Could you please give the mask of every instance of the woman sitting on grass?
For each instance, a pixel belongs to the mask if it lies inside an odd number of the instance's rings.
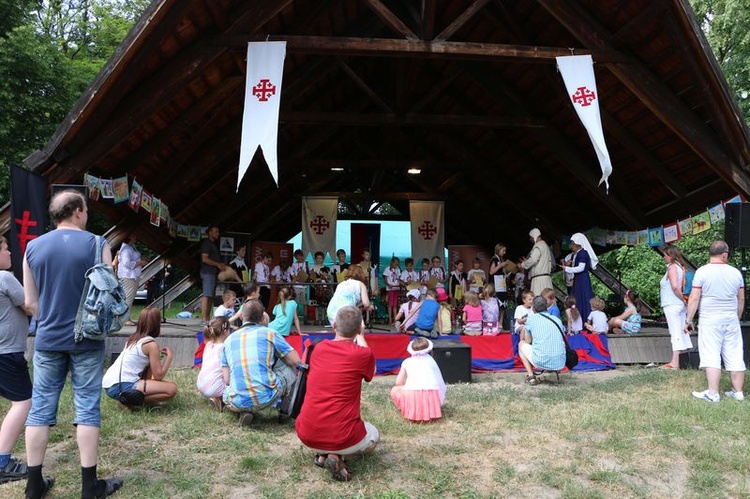
[[[118,400],[121,393],[128,390],[135,389],[145,394],[145,404],[152,405],[172,399],[177,394],[177,387],[175,383],[163,380],[171,364],[173,357],[173,352],[168,346],[160,349],[155,339],[160,335],[161,314],[158,308],[149,307],[140,312],[135,333],[129,337],[122,352],[104,375],[102,385],[109,397]]]
[[[203,360],[201,369],[198,375],[196,384],[199,391],[203,396],[209,398],[217,409],[221,412],[223,408],[222,397],[223,392],[226,387],[223,378],[220,361],[221,355],[224,345],[224,341],[230,333],[229,319],[225,317],[216,317],[204,329],[204,338],[206,343],[203,354]]]

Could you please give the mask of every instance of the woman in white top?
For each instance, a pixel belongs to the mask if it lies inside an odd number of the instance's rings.
[[[125,293],[129,311],[128,320],[123,324],[127,326],[135,326],[135,323],[131,321],[130,312],[136,295],[143,266],[147,264],[148,260],[142,258],[141,253],[134,247],[137,240],[136,234],[130,234],[127,239],[122,245],[117,255],[117,277]]]
[[[360,265],[352,265],[349,269],[348,278],[337,286],[333,295],[329,302],[327,309],[327,318],[332,325],[337,314],[338,310],[346,306],[361,306],[364,310],[371,311],[374,309],[369,300],[367,289],[365,285],[365,281],[366,277],[365,273]]]
[[[660,282],[660,300],[667,322],[670,334],[673,354],[670,362],[660,366],[665,369],[679,369],[679,357],[681,353],[692,348],[692,344],[689,335],[683,331],[683,326],[686,320],[686,300],[682,292],[682,283],[686,265],[679,249],[671,245],[667,245],[664,251],[663,258],[667,265],[667,270]]]
[[[139,316],[135,333],[129,337],[122,352],[104,375],[102,385],[108,396],[118,401],[122,392],[135,389],[145,394],[145,404],[151,405],[171,399],[177,394],[177,388],[175,383],[163,380],[171,364],[173,357],[173,352],[168,346],[160,349],[155,339],[160,335],[161,314],[158,308],[149,307],[143,310]]]

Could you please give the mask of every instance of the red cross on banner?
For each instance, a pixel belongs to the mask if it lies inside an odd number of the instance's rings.
[[[317,252],[329,253],[333,260],[335,254],[337,213],[338,209],[338,197],[302,197],[302,250],[305,254]]]
[[[22,280],[22,262],[28,243],[45,233],[47,222],[47,181],[44,177],[18,166],[12,165],[10,170],[11,190],[11,217],[9,245],[12,257],[13,272],[17,279]]]
[[[412,254],[415,260],[437,256],[443,259],[445,250],[444,245],[444,203],[441,201],[410,201],[411,234]]]

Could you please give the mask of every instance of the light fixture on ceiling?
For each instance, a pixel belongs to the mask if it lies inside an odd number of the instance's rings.
[[[421,169],[416,167],[412,167],[407,170],[407,173],[413,175],[417,175],[421,173]]]
[[[339,172],[343,172],[344,170],[344,168],[342,167],[330,167],[331,171]]]

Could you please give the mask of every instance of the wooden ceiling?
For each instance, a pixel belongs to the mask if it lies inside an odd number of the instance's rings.
[[[748,132],[745,122],[699,28],[687,0],[163,0],[154,2],[45,148],[27,159],[27,165],[56,183],[80,183],[85,172],[105,177],[129,174],[169,205],[172,216],[185,225],[216,223],[224,230],[248,232],[258,240],[285,240],[300,231],[301,196],[336,193],[352,209],[387,201],[408,218],[408,199],[440,199],[446,202],[446,243],[492,245],[500,239],[525,252],[528,230],[536,225],[551,239],[595,226],[626,230],[665,224],[737,193],[750,197]],[[279,185],[277,189],[259,153],[236,193],[247,41],[287,40],[279,134]],[[593,55],[605,135],[614,168],[609,195],[598,183],[601,173],[593,148],[567,97],[553,57],[572,53]],[[135,228],[155,251],[190,252],[186,241],[171,241],[164,230],[150,226],[145,215],[105,201],[93,204],[120,227],[113,237]],[[406,174],[411,166],[422,168],[419,175]]]

